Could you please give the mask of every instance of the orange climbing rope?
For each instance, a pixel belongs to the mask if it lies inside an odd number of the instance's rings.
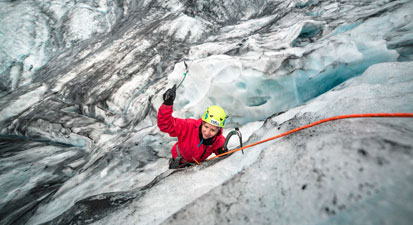
[[[206,160],[211,160],[215,158],[219,157],[238,151],[266,142],[291,134],[298,131],[318,125],[326,122],[335,120],[352,118],[369,117],[413,117],[413,113],[371,113],[369,114],[357,114],[343,115],[332,117],[315,122],[289,131],[275,136],[255,143],[250,144],[240,148],[229,151],[228,152],[217,155]]]
[[[200,164],[193,156],[192,158],[196,163],[197,165],[201,165]]]

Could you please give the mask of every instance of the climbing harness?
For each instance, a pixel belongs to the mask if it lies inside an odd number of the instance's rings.
[[[246,146],[235,149],[215,156],[208,159],[206,160],[211,160],[215,158],[224,156],[247,148],[273,140],[293,133],[298,131],[318,125],[326,122],[335,120],[352,118],[371,117],[413,117],[413,113],[372,113],[368,114],[357,114],[343,115],[332,117],[315,122],[289,131],[275,136],[255,143],[250,144]]]
[[[188,166],[192,166],[193,164],[186,161],[181,155],[179,151],[178,145],[176,145],[177,155],[178,156],[174,159],[175,158],[170,159],[169,164],[169,169],[175,169],[184,167]],[[195,161],[199,166],[199,161],[198,163],[195,159]],[[181,164],[181,159],[184,163]]]

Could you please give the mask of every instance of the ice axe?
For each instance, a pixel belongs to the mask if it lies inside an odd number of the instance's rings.
[[[242,135],[238,127],[237,127],[232,131],[231,131],[227,134],[223,148],[223,150],[226,149],[228,149],[227,146],[230,139],[233,135],[237,135],[239,137],[240,145],[241,149],[243,147],[242,140]],[[244,154],[243,150],[242,149],[242,154]]]
[[[176,87],[176,89],[175,90],[179,88],[185,79],[187,74],[188,74],[188,66],[184,60],[185,70],[184,74],[183,72],[184,77],[182,79]]]
[[[185,79],[187,74],[188,74],[188,66],[184,60],[185,70],[184,74],[183,72],[184,77],[182,79],[178,84],[179,85],[174,84],[174,86],[172,88],[172,92],[167,92],[166,95],[167,95],[166,98],[171,98],[172,93],[176,93],[176,91],[181,85]]]

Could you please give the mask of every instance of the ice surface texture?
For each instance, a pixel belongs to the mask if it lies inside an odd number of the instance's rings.
[[[167,168],[170,148],[176,140],[159,131],[156,125],[156,111],[162,102],[163,91],[182,80],[185,59],[189,67],[189,74],[177,92],[174,116],[198,118],[210,104],[219,104],[230,114],[226,128],[239,127],[248,144],[327,117],[350,113],[412,112],[412,1],[318,1],[314,0],[268,1],[215,0],[211,1],[108,1],[104,0],[74,1],[60,0],[46,1],[0,1],[0,224],[85,223],[107,224],[214,223],[348,224],[391,223],[403,224],[412,220],[411,189],[403,187],[412,186],[412,119],[362,119],[339,121],[323,125],[250,149],[243,155],[239,152],[223,160],[210,162],[188,170],[171,173]],[[232,142],[231,149],[239,143]]]

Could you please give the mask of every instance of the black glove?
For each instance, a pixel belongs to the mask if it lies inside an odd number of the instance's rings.
[[[227,148],[223,146],[222,147],[217,149],[218,154],[222,154],[228,152],[228,148]]]
[[[175,159],[171,158],[169,161],[169,169],[175,169],[179,168],[180,160],[180,156],[178,159],[178,157]]]
[[[168,105],[173,105],[174,100],[176,95],[176,83],[172,88],[168,89],[163,95],[163,100],[164,100],[163,104]]]

